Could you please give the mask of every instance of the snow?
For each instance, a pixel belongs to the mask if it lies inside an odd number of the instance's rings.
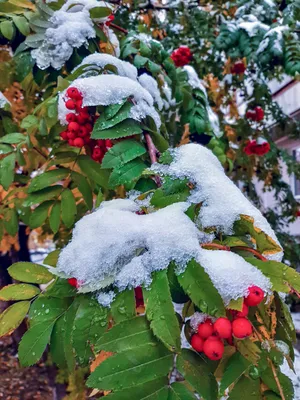
[[[291,370],[285,358],[283,363],[280,368],[282,373],[283,373],[289,377],[293,383],[294,389],[295,394],[293,399],[296,400],[300,400],[300,355],[299,351],[295,348],[295,358],[294,365],[295,373]]]
[[[120,44],[118,39],[114,31],[105,25],[103,26],[103,30],[107,37],[110,44],[113,46],[114,50],[114,55],[117,57],[121,56],[120,55]]]
[[[137,71],[136,67],[129,63],[130,62],[123,61],[111,55],[104,53],[94,53],[84,58],[82,62],[71,72],[74,72],[85,65],[83,76],[82,74],[81,77],[87,76],[87,71],[90,71],[98,67],[101,69],[104,69],[106,65],[112,65],[116,67],[119,76],[127,77],[135,81],[137,80]]]
[[[252,37],[256,35],[261,31],[267,31],[269,30],[269,26],[260,22],[254,15],[248,15],[243,17],[245,18],[240,20],[239,19],[238,24],[239,28],[244,29],[250,37]]]
[[[88,39],[95,38],[96,35],[93,24],[93,20],[91,19],[89,10],[95,7],[112,7],[107,3],[102,1],[92,0],[81,0],[80,4],[73,0],[69,0],[57,11],[55,11],[49,20],[50,26],[46,29],[43,43],[40,47],[31,51],[32,57],[36,60],[37,66],[41,69],[45,69],[51,66],[56,69],[60,69],[71,56],[74,48],[78,48],[84,45],[88,46]]]
[[[141,85],[145,89],[150,93],[157,105],[160,111],[163,107],[163,103],[160,92],[159,90],[157,81],[149,75],[145,73],[140,76],[139,76],[138,80]]]
[[[131,109],[129,117],[139,121],[148,116],[152,117],[158,129],[161,123],[159,115],[154,107],[154,101],[150,93],[146,90],[138,83],[129,78],[115,75],[101,75],[99,76],[93,76],[85,78],[79,78],[73,81],[70,86],[77,88],[83,94],[83,106],[91,106],[104,105],[119,104],[125,99],[131,97],[133,98],[134,105]],[[59,119],[62,125],[66,125],[66,115],[70,112],[65,106],[65,90],[59,94],[58,109],[58,113]]]
[[[4,96],[2,92],[0,92],[0,109],[2,109],[6,107],[8,105],[10,105],[10,103],[6,97]]]
[[[208,314],[197,312],[196,312],[191,316],[190,321],[190,325],[194,332],[197,332],[198,328],[198,325],[204,322],[208,319],[212,320],[214,322],[215,319],[208,315]]]
[[[215,155],[208,149],[202,146],[195,144],[188,144],[172,150],[174,161],[169,165],[154,164],[151,169],[158,173],[176,178],[188,178],[196,185],[188,200],[191,203],[203,203],[199,215],[199,223],[204,228],[216,227],[220,231],[226,234],[232,234],[232,228],[235,221],[239,219],[241,215],[246,215],[254,218],[254,226],[262,230],[276,242],[280,246],[275,234],[267,221],[263,216],[259,210],[254,207],[250,202],[234,184],[224,173],[223,167]],[[267,258],[281,260],[282,256],[281,252],[271,256],[266,255]]]

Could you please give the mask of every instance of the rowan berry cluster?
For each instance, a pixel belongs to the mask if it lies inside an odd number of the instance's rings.
[[[251,109],[246,112],[246,118],[256,122],[259,122],[263,120],[264,118],[264,110],[259,106],[257,106],[253,109]]]
[[[246,145],[243,150],[247,155],[255,155],[262,156],[266,154],[270,151],[270,144],[266,141],[261,142],[263,143],[257,143],[257,141],[255,140],[251,140],[246,143]]]
[[[191,338],[191,346],[198,352],[203,352],[210,360],[218,360],[222,358],[224,351],[224,340],[226,340],[229,345],[233,345],[233,337],[237,339],[243,339],[250,336],[253,330],[251,322],[247,318],[249,310],[249,307],[254,307],[261,303],[264,297],[264,292],[257,286],[249,287],[249,294],[244,300],[243,306],[242,310],[238,312],[230,309],[230,318],[222,317],[219,318],[213,323],[209,317],[205,321],[198,325],[197,331]]]

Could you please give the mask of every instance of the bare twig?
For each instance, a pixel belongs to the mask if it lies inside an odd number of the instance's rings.
[[[149,133],[144,133],[144,135],[146,142],[150,159],[152,164],[157,162],[157,154],[159,153],[155,146]],[[156,177],[154,178],[157,185],[159,188],[161,185],[161,181],[159,177],[158,176],[154,176]]]
[[[120,27],[120,26],[115,24],[111,22],[110,25],[110,27],[115,29],[127,35],[128,34],[128,30],[124,29],[126,28]]]
[[[222,245],[215,243],[205,243],[201,244],[201,247],[205,249],[214,249],[221,250],[230,251],[230,247]]]
[[[257,250],[244,246],[235,246],[231,247],[222,245],[215,243],[205,243],[200,245],[202,248],[211,249],[215,249],[229,251],[240,250],[248,252],[253,254],[259,259],[263,261],[267,261],[267,258],[266,258],[260,254]]]

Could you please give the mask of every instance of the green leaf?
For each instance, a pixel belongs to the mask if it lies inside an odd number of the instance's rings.
[[[275,261],[263,261],[253,258],[247,257],[245,260],[256,267],[266,276],[271,280],[273,291],[288,293],[290,292],[290,286],[300,292],[300,274],[295,270],[282,263]]]
[[[10,133],[6,135],[1,137],[0,140],[1,143],[10,144],[18,144],[26,141],[26,137],[27,136],[21,133]]]
[[[95,123],[94,127],[93,132],[98,132],[112,127],[129,118],[130,112],[133,105],[127,101],[115,115],[115,116],[108,119],[106,119],[106,114],[102,113]]]
[[[49,221],[50,227],[54,234],[58,232],[60,224],[61,205],[61,202],[57,200],[51,209],[49,217]]]
[[[189,300],[189,297],[185,294],[178,281],[177,275],[175,274],[174,267],[175,267],[173,263],[171,263],[167,271],[171,296],[173,301],[180,304],[185,303]]]
[[[92,139],[117,139],[142,133],[142,130],[139,124],[139,123],[132,119],[126,119],[126,120],[114,126],[114,127],[102,130],[98,130],[94,129],[91,136]]]
[[[154,273],[152,282],[148,289],[143,291],[145,301],[146,313],[147,318],[151,322],[150,326],[155,336],[162,341],[165,346],[171,351],[180,352],[181,343],[180,336],[180,332],[178,320],[175,314],[174,307],[172,302],[166,269]]]
[[[101,186],[101,187],[106,188],[108,187],[108,183],[109,171],[103,170],[101,168],[100,164],[91,159],[88,155],[82,155],[78,157],[78,164],[83,173],[89,178]]]
[[[23,119],[21,123],[21,127],[30,133],[32,132],[32,130],[38,126],[39,121],[37,117],[33,115],[28,115]],[[31,35],[34,36],[36,35]],[[42,39],[43,41],[43,36]]]
[[[253,342],[248,338],[241,340],[237,340],[235,344],[237,349],[241,354],[242,355],[253,364],[257,364],[258,360],[260,359],[261,351],[259,347]]]
[[[79,190],[82,194],[83,198],[89,209],[93,209],[93,195],[91,187],[87,179],[82,175],[78,173],[72,172],[71,176],[74,181],[76,183]]]
[[[27,22],[26,18],[22,16],[18,16],[14,15],[15,16],[12,16],[13,21],[20,32],[25,36],[29,35],[30,31],[29,23]]]
[[[48,187],[53,184],[58,182],[59,181],[64,179],[68,176],[70,172],[68,169],[61,168],[59,169],[51,170],[43,173],[33,178],[28,188],[28,193],[32,193]]]
[[[61,197],[61,214],[62,220],[66,227],[69,228],[74,224],[77,211],[76,202],[72,192],[70,189],[67,188],[62,192]]]
[[[8,267],[8,272],[11,277],[19,281],[30,283],[34,283],[41,284],[48,283],[52,278],[53,280],[53,275],[44,267],[40,265],[34,263],[28,262],[18,262]]]
[[[134,65],[138,68],[139,68],[145,65],[149,60],[149,58],[144,57],[138,54],[134,57]]]
[[[20,362],[23,367],[27,367],[32,365],[36,363],[41,357],[46,347],[49,342],[51,334],[55,321],[50,322],[38,324],[28,330],[23,336],[21,341],[19,345],[18,354]]]
[[[131,400],[135,399],[144,400],[148,400],[153,399],[152,395],[153,396],[157,395],[160,391],[165,389],[168,383],[167,378],[163,377],[165,378],[160,378],[153,381],[147,382],[142,384],[138,384],[133,387],[128,388],[130,389],[125,389],[121,391],[117,391],[108,395],[107,396],[107,400]],[[156,397],[156,400],[164,400],[160,397]],[[167,396],[165,400],[169,399]],[[188,397],[186,400],[190,400]]]
[[[104,18],[110,15],[112,12],[111,8],[107,7],[94,7],[89,10],[90,14],[90,17],[93,19]]]
[[[65,354],[64,349],[63,342],[62,338],[64,337],[66,328],[65,320],[63,315],[56,321],[54,327],[52,331],[50,342],[50,346],[51,360],[61,369],[66,369],[67,363]]]
[[[4,37],[9,40],[12,40],[13,37],[15,32],[14,26],[12,22],[13,21],[5,21],[1,22],[0,27],[1,32]]]
[[[77,297],[68,309],[64,315],[65,323],[66,328],[65,331],[63,339],[65,356],[66,356],[67,366],[69,371],[73,371],[75,369],[76,363],[74,351],[73,346],[73,327],[75,318],[81,298]]]
[[[148,382],[154,379],[167,375],[173,367],[173,354],[168,352],[166,348],[159,344],[155,345],[151,344],[152,345],[144,345],[137,347],[133,350],[124,351],[109,358],[99,365],[89,377],[87,381],[87,386],[90,387],[106,390],[118,390],[123,389]]]
[[[181,354],[177,356],[177,365],[178,371],[182,374],[185,379],[197,392],[203,400],[213,400],[217,399],[218,395],[218,389],[216,380],[209,367],[206,361],[194,352],[186,349],[183,349]]]
[[[13,151],[13,147],[9,145],[4,144],[0,144],[0,155],[11,153]]]
[[[17,212],[15,208],[9,208],[5,214],[4,225],[4,226],[7,232],[12,236],[16,235],[18,231],[19,226],[18,223],[18,216]]]
[[[56,249],[48,254],[45,258],[43,262],[43,264],[48,265],[54,267],[56,267],[58,260],[59,255],[60,253],[60,249]]]
[[[228,303],[227,309],[233,310],[242,311],[244,300],[244,298],[240,297],[242,298],[236,299],[232,299],[229,304]]]
[[[132,160],[146,153],[145,147],[140,143],[134,140],[128,140],[123,141],[116,144],[106,153],[102,161],[101,167],[106,169],[114,168],[127,163]]]
[[[157,189],[154,193],[151,199],[150,203],[156,207],[162,208],[174,203],[179,202],[184,202],[189,197],[190,193],[190,191],[188,187],[187,186],[184,190],[173,194],[166,195],[163,189],[161,188]]]
[[[117,169],[114,169],[112,173],[111,174],[109,181],[109,186],[110,188],[114,188],[120,185],[126,184],[131,182],[139,178],[146,167],[144,163],[139,159],[136,159],[131,161]]]
[[[40,324],[48,322],[55,321],[65,312],[68,307],[70,303],[70,299],[53,298],[49,298],[44,295],[40,295],[33,303],[30,309],[29,316],[29,322],[30,328]]]
[[[34,205],[39,204],[47,200],[51,200],[51,199],[60,195],[63,189],[63,187],[59,185],[54,186],[48,187],[31,194],[23,201],[23,206],[28,207]]]
[[[21,323],[26,316],[30,306],[30,301],[22,301],[13,304],[0,314],[0,337],[11,334]]]
[[[170,386],[169,391],[169,395],[168,400],[193,400],[197,399],[195,395],[189,390],[185,382],[175,382]]]
[[[126,351],[133,350],[137,347],[149,344],[155,345],[156,341],[150,329],[150,325],[144,316],[136,317],[129,320],[125,320],[120,323],[115,325],[109,331],[105,332],[101,338],[97,342],[95,346],[96,353],[102,350],[114,352],[121,352]]]
[[[184,290],[189,296],[195,304],[198,307],[205,313],[215,316],[226,316],[224,305],[221,297],[217,290],[213,285],[210,278],[203,268],[195,260],[191,260],[188,264],[184,272],[178,276],[178,280],[180,284]]]
[[[87,365],[93,354],[91,347],[107,328],[107,309],[99,305],[97,301],[86,296],[81,298],[74,322],[74,327],[73,344],[78,361],[80,365]]]
[[[14,177],[14,171],[16,158],[16,154],[15,153],[11,153],[5,157],[0,161],[0,183],[6,191],[9,187],[13,181]]]
[[[119,323],[125,320],[133,318],[136,314],[135,307],[135,297],[133,288],[132,290],[127,289],[119,293],[118,293],[116,297],[111,305],[111,311],[113,319],[115,323]]]
[[[285,400],[290,400],[294,399],[294,389],[292,381],[278,369],[276,371],[277,376],[285,398]],[[266,368],[261,374],[261,378],[264,383],[273,391],[279,395],[280,395],[280,392],[275,379],[272,371],[271,368]]]
[[[119,111],[127,101],[127,98],[120,102],[122,103],[112,104],[110,105],[105,107],[104,112],[106,120],[113,118]]]
[[[30,228],[34,229],[38,227],[42,226],[46,219],[47,219],[50,206],[53,204],[53,201],[46,201],[38,206],[33,212],[30,216],[29,223]]]
[[[226,389],[232,384],[236,382],[244,372],[248,369],[251,364],[251,363],[238,352],[237,352],[232,355],[227,363],[222,377],[221,382],[219,389],[220,394],[223,394]]]
[[[243,376],[235,385],[231,391],[228,400],[262,400],[262,396],[260,390],[260,383],[259,379],[253,380]]]
[[[37,287],[32,285],[26,284],[10,284],[10,285],[3,287],[0,291],[0,300],[4,301],[21,300],[25,300],[30,299],[34,297],[40,293],[40,289]]]
[[[45,296],[49,296],[61,298],[66,297],[74,297],[77,293],[77,289],[70,285],[66,279],[56,278],[54,282],[49,285],[44,293],[45,293]]]

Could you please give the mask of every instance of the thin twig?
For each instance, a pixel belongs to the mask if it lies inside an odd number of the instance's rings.
[[[144,135],[146,142],[151,162],[153,164],[157,162],[157,157],[158,151],[155,146],[149,133],[144,133]],[[155,176],[155,178],[154,178],[157,185],[159,188],[161,185],[161,180],[159,176]]]
[[[221,250],[230,251],[230,247],[222,245],[215,243],[205,243],[201,244],[201,247],[205,249],[214,249]]]
[[[285,398],[282,387],[281,387],[277,374],[276,370],[272,362],[270,360],[270,363],[274,377],[275,380],[280,394],[282,400],[285,400]]]
[[[257,250],[244,246],[235,246],[231,247],[214,243],[205,243],[200,245],[202,246],[200,247],[210,249],[215,249],[229,251],[240,250],[249,252],[253,254],[259,259],[263,261],[268,261],[267,258],[266,258],[260,254]]]
[[[234,246],[230,249],[233,250],[239,250],[249,252],[253,254],[259,259],[263,261],[268,261],[268,259],[262,255],[256,250],[245,246]]]
[[[128,34],[128,30],[124,29],[126,28],[120,27],[120,26],[115,24],[111,22],[110,25],[110,27],[115,29],[127,35]]]

